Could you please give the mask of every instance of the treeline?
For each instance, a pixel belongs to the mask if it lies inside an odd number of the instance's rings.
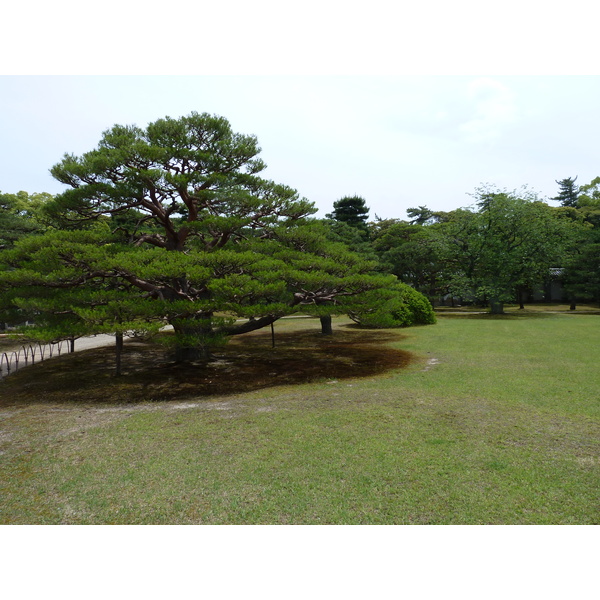
[[[434,304],[449,302],[471,303],[491,307],[492,312],[502,312],[504,302],[518,302],[522,308],[525,302],[540,299],[550,300],[548,288],[552,281],[559,284],[563,301],[568,301],[574,310],[578,301],[600,302],[600,177],[578,188],[573,177],[558,181],[559,193],[555,198],[561,205],[554,208],[526,188],[512,192],[485,186],[475,190],[472,206],[447,212],[432,211],[425,206],[407,209],[408,219],[368,220],[369,210],[363,197],[346,197],[335,203],[335,210],[328,216],[334,236],[364,256],[377,260],[383,271],[396,275],[398,279],[424,294]]]

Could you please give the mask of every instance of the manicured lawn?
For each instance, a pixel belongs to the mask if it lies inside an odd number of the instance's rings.
[[[122,402],[90,402],[90,390],[76,401],[57,402],[48,364],[15,374],[0,384],[0,523],[295,524],[600,524],[600,316],[590,315],[512,313],[505,317],[441,316],[437,325],[390,332],[368,332],[370,346],[379,351],[400,349],[414,353],[416,359],[402,367],[353,379],[339,377],[339,366],[328,368],[336,338],[311,356],[311,364],[322,365],[309,376],[313,382],[256,389],[228,395],[193,397],[188,389],[184,397],[164,401],[154,393],[154,402],[131,402],[124,386]],[[276,364],[276,354],[319,345],[318,320],[300,320],[277,325],[279,346],[272,350],[274,381],[286,363]],[[343,319],[333,325],[340,340],[355,346],[360,342]],[[349,375],[358,373],[360,357],[340,348]],[[251,356],[261,344],[264,359],[267,334],[238,349]],[[14,402],[17,387],[35,394],[29,401]],[[99,377],[97,388],[107,384]]]

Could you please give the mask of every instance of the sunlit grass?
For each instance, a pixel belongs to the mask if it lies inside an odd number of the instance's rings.
[[[102,405],[43,403],[0,408],[1,523],[116,523],[433,524],[591,524],[600,523],[600,377],[597,363],[600,320],[595,316],[553,315],[541,318],[440,318],[438,325],[398,331],[392,346],[414,352],[418,360],[404,369],[362,379],[323,379],[316,383],[268,388],[231,396],[181,401]],[[315,322],[279,324],[277,329],[315,327]]]

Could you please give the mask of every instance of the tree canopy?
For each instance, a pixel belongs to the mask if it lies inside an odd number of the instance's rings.
[[[2,275],[3,284],[10,287],[14,305],[33,310],[37,291],[37,311],[50,310],[49,294],[56,307],[71,301],[69,312],[78,317],[74,322],[103,330],[110,325],[116,332],[133,323],[167,322],[175,329],[179,359],[205,357],[217,339],[258,329],[302,308],[333,306],[348,297],[389,285],[395,278],[373,272],[374,265],[351,253],[343,244],[330,242],[322,224],[311,217],[317,209],[293,189],[258,176],[265,166],[258,156],[260,150],[255,137],[234,133],[225,118],[195,113],[180,119],[163,118],[143,128],[117,125],[104,133],[97,148],[78,157],[67,154],[50,172],[70,188],[45,205],[45,214],[70,234],[52,232],[33,241],[25,240],[3,258],[9,267]],[[119,313],[109,311],[110,295],[118,294],[120,304],[130,306]],[[29,301],[25,304],[19,291],[26,289]],[[73,289],[81,291],[73,305]],[[154,310],[146,309],[150,300]]]
[[[34,194],[30,195],[22,191],[15,194],[0,194],[0,250],[12,247],[16,241],[26,235],[43,231],[44,225],[40,210],[44,203],[51,199],[51,194]]]
[[[432,302],[445,295],[479,303],[491,303],[493,311],[501,312],[503,302],[518,300],[522,303],[526,296],[544,288],[550,277],[551,269],[565,266],[581,231],[581,210],[568,207],[552,208],[527,189],[511,192],[484,186],[475,191],[475,206],[447,212],[434,212],[423,206],[407,210],[410,221],[393,220],[376,222],[370,226],[373,245],[384,268],[429,297]]]
[[[334,211],[326,216],[334,220],[365,231],[369,212],[365,199],[357,195],[353,196],[346,196],[338,200],[333,203]]]
[[[477,297],[488,299],[492,304],[492,310],[501,312],[503,303],[511,300],[522,291],[542,286],[551,268],[561,264],[570,240],[571,224],[557,215],[553,209],[525,189],[518,194],[481,187],[476,194],[478,211],[456,211],[455,216],[443,225],[452,240],[449,249],[452,259],[454,273],[451,277],[451,289],[465,296],[470,292]]]
[[[578,177],[572,178],[569,177],[555,182],[559,185],[559,194],[552,200],[560,201],[562,206],[571,207],[576,207],[578,204],[579,188],[574,184]]]

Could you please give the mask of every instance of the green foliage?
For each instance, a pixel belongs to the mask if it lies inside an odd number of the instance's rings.
[[[373,246],[369,237],[369,229],[350,225],[342,221],[338,221],[331,219],[327,219],[322,221],[327,228],[327,236],[330,240],[338,243],[342,243],[353,252],[357,253],[367,260],[377,261],[377,256],[374,251]]]
[[[344,245],[328,242],[325,228],[319,221],[293,228],[282,226],[273,228],[271,239],[252,237],[229,246],[211,251],[165,252],[163,248],[126,245],[103,227],[77,231],[55,231],[21,240],[13,250],[4,252],[2,257],[7,267],[0,275],[0,288],[5,292],[2,304],[13,312],[7,321],[20,322],[35,315],[37,338],[51,339],[99,333],[154,332],[169,322],[175,329],[174,344],[186,348],[196,345],[203,347],[221,344],[227,336],[265,326],[278,317],[298,311],[322,314],[340,313],[340,301],[386,285],[394,278],[372,274],[373,264],[348,251]],[[240,325],[237,318],[248,320]]]
[[[600,228],[600,177],[596,177],[588,184],[580,186],[576,214],[576,218],[582,218],[585,222],[589,224],[594,228]]]
[[[478,211],[464,210],[453,211],[446,222],[439,224],[450,242],[447,248],[448,269],[451,274],[450,288],[456,295],[501,303],[513,300],[518,289],[534,290],[540,288],[548,277],[551,268],[563,263],[568,248],[577,232],[577,226],[571,221],[561,218],[561,213],[538,200],[535,195],[523,190],[520,195],[485,188],[477,189]]]
[[[579,188],[575,184],[577,177],[573,178],[569,178],[564,179],[555,182],[559,185],[559,194],[552,200],[560,201],[562,206],[567,207],[578,207]]]
[[[493,310],[501,311],[503,302],[512,301],[543,289],[551,274],[551,269],[566,266],[575,245],[584,233],[589,212],[584,213],[582,209],[570,207],[551,208],[526,189],[511,193],[484,186],[475,191],[476,207],[462,208],[446,213],[434,213],[423,206],[408,211],[412,219],[410,223],[398,220],[379,221],[371,225],[371,238],[383,269],[396,275],[399,279],[423,293],[433,302],[438,298],[447,294],[472,302],[491,303]]]
[[[30,195],[22,191],[15,194],[0,194],[0,250],[12,247],[16,241],[29,234],[39,232],[45,228],[41,214],[42,206],[52,198],[49,194],[34,194]]]
[[[572,301],[579,300],[591,300],[600,303],[600,229],[588,229],[572,250],[565,262],[561,276],[561,280],[565,289]]]
[[[15,323],[31,317],[48,331],[79,332],[153,330],[170,323],[186,348],[193,339],[214,340],[259,329],[286,315],[300,311],[321,316],[350,313],[381,323],[404,325],[426,321],[431,317],[405,308],[416,300],[398,296],[394,277],[431,299],[450,293],[467,299],[503,303],[519,294],[540,289],[552,267],[565,267],[565,282],[573,293],[596,298],[595,261],[597,240],[586,236],[600,225],[599,179],[576,190],[572,178],[558,183],[579,195],[555,210],[527,191],[509,193],[486,187],[476,190],[477,207],[436,214],[424,206],[408,209],[410,222],[395,220],[366,224],[369,210],[361,196],[347,196],[335,202],[329,221],[311,218],[317,209],[293,189],[260,177],[264,167],[256,137],[234,133],[226,118],[194,113],[180,119],[162,118],[144,128],[117,125],[104,132],[96,148],[80,156],[67,154],[51,171],[55,178],[71,188],[54,198],[46,194],[0,195],[0,248],[0,319]]]
[[[370,328],[387,328],[408,327],[414,325],[421,325],[434,324],[436,319],[432,305],[423,294],[403,283],[397,282],[393,287],[369,293],[369,300],[351,309],[348,314],[359,325]]]
[[[580,206],[596,204],[596,205],[600,204],[600,177],[596,177],[588,184],[580,186],[579,191],[580,195],[579,198],[580,202]]]
[[[444,292],[445,276],[445,248],[447,241],[440,233],[439,227],[434,225],[425,226],[407,223],[403,221],[395,221],[386,223],[380,222],[372,234],[373,246],[385,270],[397,276],[400,281],[409,285],[422,293],[432,300]]]
[[[206,114],[193,113],[178,120],[167,118],[152,123],[144,130],[134,126],[129,127],[117,125],[105,132],[97,148],[79,157],[68,155],[50,170],[55,178],[73,188],[59,195],[50,208],[50,213],[66,222],[77,223],[104,215],[130,215],[125,229],[133,242],[150,244],[169,250],[185,250],[189,239],[193,238],[207,250],[224,245],[232,239],[241,239],[244,229],[261,232],[277,223],[294,221],[316,212],[311,203],[299,197],[294,189],[257,177],[266,166],[257,156],[260,151],[255,137],[234,133],[226,119]],[[143,229],[134,225],[138,214],[143,223]]]
[[[424,225],[430,223],[434,218],[434,212],[429,209],[425,206],[420,206],[416,208],[408,208],[406,212],[407,212],[407,216],[411,219],[410,224]]]
[[[143,128],[117,125],[104,133],[97,148],[80,156],[66,155],[51,171],[56,179],[72,187],[45,205],[45,216],[62,229],[24,242],[4,257],[5,271],[0,277],[0,288],[7,293],[3,305],[22,314],[27,310],[40,313],[36,323],[63,318],[66,329],[85,324],[89,331],[155,328],[168,323],[175,328],[175,338],[187,350],[193,342],[204,346],[229,335],[244,333],[267,325],[287,314],[315,307],[336,306],[342,298],[358,295],[382,285],[382,277],[371,274],[376,265],[350,253],[345,245],[331,241],[327,229],[309,218],[317,210],[291,188],[259,177],[264,167],[256,137],[234,133],[225,118],[194,113],[180,119],[163,118]],[[106,294],[119,294],[118,302]]]
[[[336,221],[345,223],[350,226],[360,229],[366,232],[366,223],[369,212],[365,199],[359,196],[346,196],[338,200],[333,203],[334,211],[326,216]]]

